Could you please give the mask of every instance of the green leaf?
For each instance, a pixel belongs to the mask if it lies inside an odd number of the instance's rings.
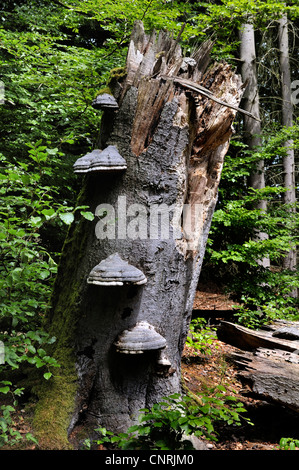
[[[43,280],[49,277],[50,275],[50,271],[46,270],[41,270],[38,275],[39,279],[42,279]]]
[[[88,211],[87,212],[83,211],[80,212],[82,216],[86,219],[91,221],[94,220],[94,216],[95,217],[93,213]]]
[[[74,214],[71,212],[66,212],[68,213],[63,213],[59,214],[60,219],[66,224],[69,225],[74,221]]]
[[[42,224],[42,220],[41,217],[38,216],[34,217],[33,216],[30,218],[30,222],[31,222],[33,226],[38,226],[38,227]]]
[[[48,380],[52,377],[52,373],[50,372],[46,372],[48,373],[44,373],[43,376],[46,380]]]
[[[52,209],[45,209],[40,212],[45,216],[46,220],[48,220],[52,218],[55,214],[55,210],[51,208]]]

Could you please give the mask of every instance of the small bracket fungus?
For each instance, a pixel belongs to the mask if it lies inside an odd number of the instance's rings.
[[[145,284],[147,280],[144,274],[137,268],[131,265],[120,257],[118,253],[109,256],[107,259],[103,260],[91,270],[87,280],[88,283],[103,286],[122,286],[125,284],[129,284],[140,285]]]
[[[98,95],[92,102],[92,104],[93,108],[102,110],[111,109],[118,109],[118,104],[116,100],[113,95],[106,93],[105,93]]]
[[[75,174],[76,173],[86,173],[88,172],[90,168],[90,164],[92,160],[93,160],[95,156],[95,151],[97,155],[102,150],[95,150],[91,152],[82,157],[81,157],[75,162],[73,166]]]
[[[110,145],[103,150],[96,149],[82,157],[77,160],[74,165],[74,169],[75,173],[86,173],[90,172],[111,171],[118,171],[125,170],[127,167],[125,159],[120,155],[116,147],[112,145]]]
[[[118,337],[114,344],[117,352],[125,354],[141,354],[147,351],[158,350],[162,349],[166,347],[166,339],[159,334],[152,325],[144,321],[143,321],[136,324],[133,328],[123,331]]]
[[[171,363],[167,355],[166,354],[165,350],[161,350],[159,353],[159,356],[157,362],[160,367],[165,368],[170,368],[171,364]]]
[[[172,367],[171,363],[168,356],[167,355],[166,351],[167,347],[161,350],[160,350],[158,355],[157,362],[157,370],[156,370],[158,375],[166,376],[169,375],[175,371]]]
[[[110,145],[101,152],[99,152],[91,162],[89,171],[108,171],[125,170],[127,167],[125,159],[120,155],[116,147],[112,145]]]

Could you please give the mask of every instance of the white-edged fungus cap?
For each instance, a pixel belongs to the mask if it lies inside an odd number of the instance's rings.
[[[120,257],[118,253],[115,253],[102,261],[92,269],[88,277],[87,282],[90,284],[105,286],[121,286],[125,284],[131,284],[140,285],[144,284],[148,281],[142,271],[135,267],[131,265]]]
[[[102,151],[100,150],[93,150],[92,152],[88,153],[84,156],[77,159],[73,166],[75,174],[76,173],[87,173],[89,170],[91,161],[95,158],[95,155],[97,155]]]
[[[93,100],[92,105],[95,109],[99,109],[103,110],[108,109],[116,109],[119,107],[117,102],[113,95],[106,93],[104,93],[99,95]]]
[[[110,171],[114,171],[125,170],[127,167],[125,159],[120,155],[116,147],[117,146],[110,145],[103,150],[96,149],[91,152],[80,158],[75,162],[73,166],[75,173],[86,173],[91,172]]]
[[[116,147],[117,146],[110,145],[102,151],[100,151],[96,154],[94,156],[90,163],[89,171],[104,171],[125,170],[127,167],[125,159],[120,155]]]
[[[123,331],[118,337],[114,344],[116,348],[117,352],[127,354],[141,354],[146,351],[157,350],[162,349],[166,347],[166,339],[157,332],[154,327],[147,322],[143,321],[138,323],[132,328]]]

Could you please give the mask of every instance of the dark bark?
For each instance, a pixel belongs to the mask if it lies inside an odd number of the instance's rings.
[[[199,83],[223,101],[238,107],[242,92],[241,79],[225,64],[214,65],[207,71],[207,45],[195,53],[191,65],[184,61],[179,44],[164,33],[146,37],[141,23],[136,23],[128,53],[126,78],[113,89],[120,108],[116,111],[105,111],[102,121],[100,148],[114,145],[126,160],[127,170],[122,172],[86,174],[79,204],[87,203],[98,216],[101,212],[99,206],[112,209],[110,223],[107,227],[110,237],[99,236],[103,222],[107,222],[108,217],[92,222],[76,221],[71,228],[64,249],[54,293],[53,306],[49,320],[50,331],[57,336],[54,353],[62,363],[61,375],[74,382],[77,394],[66,417],[68,435],[75,436],[81,426],[92,429],[100,425],[114,431],[124,430],[135,420],[139,409],[155,404],[164,396],[181,391],[180,368],[181,357],[191,317],[193,302],[215,204],[223,162],[229,143],[236,110],[187,90],[172,79],[177,76]],[[144,273],[148,283],[142,285],[106,286],[91,285],[87,283],[88,274],[98,263],[114,253]],[[166,341],[167,347],[161,351],[153,349],[140,354],[123,354],[118,352],[114,344],[119,334],[141,322],[148,322]],[[154,208],[161,204],[174,209],[179,216],[177,226],[171,220],[161,228],[170,233],[155,233],[156,223]],[[42,428],[46,400],[49,393],[47,388],[41,397],[35,422],[38,429]],[[196,230],[190,230],[181,224],[184,205],[188,216],[194,219],[194,210],[198,206]],[[143,233],[142,218],[146,215],[148,233]],[[49,387],[52,391],[61,387],[54,379]],[[44,440],[49,440],[44,428],[40,434]],[[52,417],[55,421],[55,404]],[[74,367],[64,365],[73,362]]]

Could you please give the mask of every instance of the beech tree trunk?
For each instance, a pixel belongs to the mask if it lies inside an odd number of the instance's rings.
[[[291,85],[291,78],[289,58],[288,31],[288,22],[287,15],[285,15],[278,21],[279,27],[279,39],[280,61],[281,74],[282,92],[282,125],[286,127],[291,127],[293,124],[293,111]],[[289,205],[289,212],[295,212],[296,193],[295,186],[295,169],[294,144],[292,140],[290,140],[285,143],[286,151],[286,155],[283,160],[284,176],[284,185],[287,190],[284,194],[284,202]],[[296,249],[291,249],[283,260],[285,269],[295,270],[296,264]],[[297,291],[293,291],[293,296],[297,296]]]
[[[247,84],[243,99],[243,105],[244,109],[252,113],[258,118],[260,118],[260,113],[258,85],[256,65],[255,37],[253,24],[244,24],[240,30],[240,57],[242,65],[241,72],[243,81]],[[244,128],[245,140],[251,150],[257,149],[261,144],[261,124],[259,120],[255,120],[245,114],[244,119]],[[251,174],[249,183],[252,188],[257,189],[263,189],[265,186],[264,161],[262,160],[257,163],[255,171]],[[256,207],[265,212],[267,209],[267,202],[262,199]],[[262,240],[267,239],[267,234],[261,231],[256,234],[256,240]],[[269,259],[265,257],[261,261],[262,267],[269,267],[270,263]]]
[[[224,62],[208,67],[210,44],[205,44],[189,58],[184,58],[179,44],[165,33],[145,35],[142,23],[136,22],[128,50],[125,78],[114,84],[114,95],[118,102],[118,109],[105,111],[102,118],[100,148],[115,147],[126,162],[127,168],[120,172],[87,173],[83,180],[78,205],[87,204],[97,216],[93,222],[79,219],[72,224],[64,248],[54,291],[53,306],[48,319],[48,330],[57,337],[52,352],[62,366],[57,374],[40,388],[38,405],[34,422],[36,434],[44,448],[66,448],[70,443],[76,447],[79,431],[88,436],[99,425],[115,432],[124,431],[135,421],[140,409],[156,403],[164,396],[181,391],[181,356],[191,318],[193,303],[218,190],[223,162],[233,130],[232,125],[243,90],[240,78]],[[90,273],[97,264],[116,253],[133,268],[138,268],[145,277],[140,283],[119,285],[95,285],[88,283]],[[165,341],[166,347],[146,350],[146,346],[140,346],[140,355],[121,350],[119,339],[123,332],[146,324]],[[190,89],[191,84],[202,87],[202,95]]]

